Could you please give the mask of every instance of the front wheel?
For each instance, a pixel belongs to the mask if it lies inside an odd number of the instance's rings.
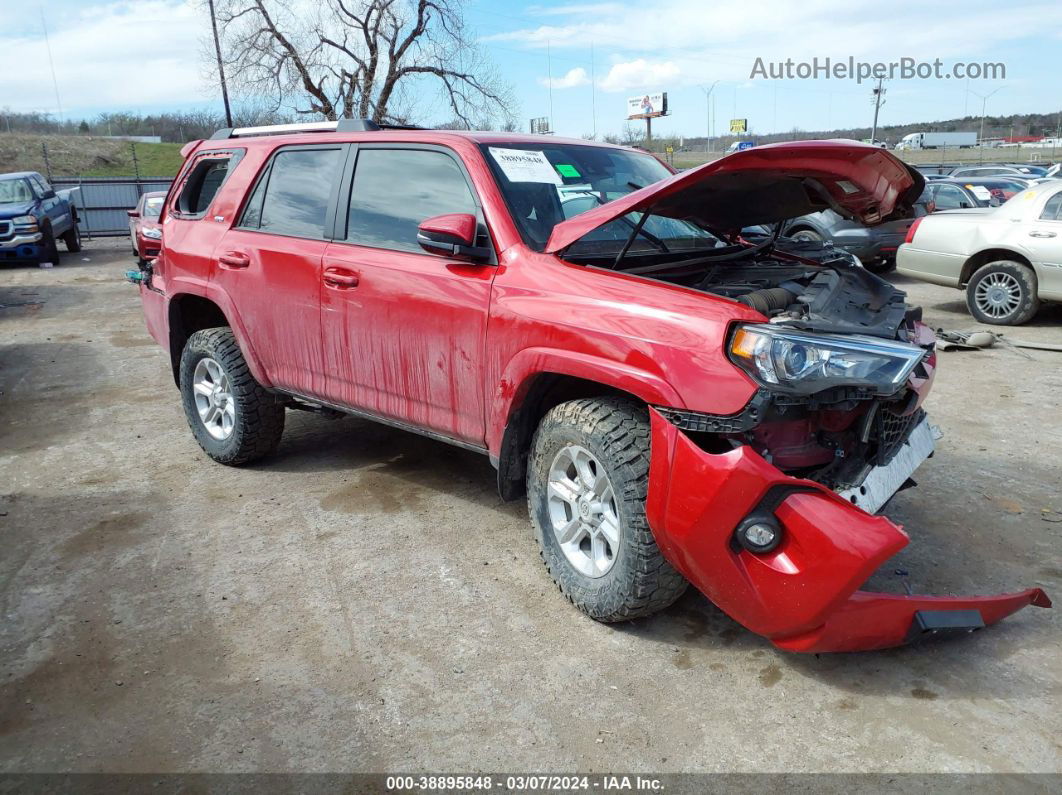
[[[48,226],[44,230],[42,234],[41,247],[41,262],[48,262],[58,266],[59,262],[59,251],[52,227]]]
[[[1032,319],[1039,307],[1035,274],[1029,267],[1021,263],[1003,260],[986,264],[974,273],[966,289],[966,297],[968,308],[973,317],[982,323],[998,325],[1020,325]]]
[[[530,515],[545,565],[563,594],[578,608],[597,621],[615,622],[649,615],[669,606],[687,589],[686,580],[662,557],[645,515],[650,449],[650,427],[646,409],[632,402],[615,398],[577,400],[559,405],[545,415],[535,434],[527,472],[527,490]]]
[[[197,331],[188,339],[181,357],[180,370],[180,388],[186,416],[195,438],[206,453],[217,462],[235,466],[253,462],[273,452],[279,443],[284,428],[285,410],[282,402],[263,388],[252,376],[231,330],[226,327]]]

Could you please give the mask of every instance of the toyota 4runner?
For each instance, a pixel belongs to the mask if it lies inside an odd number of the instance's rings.
[[[934,434],[922,406],[937,367],[933,335],[901,292],[831,246],[780,239],[783,221],[827,208],[869,226],[909,216],[925,184],[919,174],[879,147],[820,141],[756,147],[676,175],[650,154],[625,148],[536,136],[381,128],[362,120],[290,126],[225,130],[185,147],[185,162],[165,201],[160,255],[130,275],[139,284],[148,330],[168,352],[189,424],[201,447],[217,462],[236,466],[262,458],[278,447],[288,407],[341,411],[425,434],[489,455],[506,500],[525,494],[545,566],[564,594],[593,619],[609,622],[644,616],[670,605],[691,582],[724,612],[785,650],[812,652],[883,648],[930,634],[974,631],[1030,604],[1050,606],[1042,590],[962,598],[857,591],[909,538],[878,511],[933,451]]]

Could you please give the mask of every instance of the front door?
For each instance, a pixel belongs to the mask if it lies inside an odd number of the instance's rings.
[[[479,446],[484,442],[484,402],[483,375],[484,343],[494,266],[466,262],[424,252],[416,241],[418,223],[430,217],[448,213],[471,213],[481,220],[482,245],[488,245],[479,204],[468,176],[456,154],[440,147],[413,148],[383,145],[360,145],[348,168],[349,200],[342,190],[336,224],[337,240],[327,247],[323,263],[322,328],[329,400]]]

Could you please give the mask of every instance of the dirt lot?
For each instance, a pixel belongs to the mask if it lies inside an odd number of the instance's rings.
[[[1062,621],[1057,610],[1030,609],[970,638],[877,653],[813,657],[785,654],[738,626],[692,590],[663,615],[624,626],[598,626],[559,597],[539,560],[523,505],[500,503],[486,458],[354,419],[331,421],[292,412],[279,453],[263,464],[236,471],[208,462],[189,434],[165,356],[144,330],[135,289],[119,280],[132,259],[118,243],[91,245],[53,270],[22,267],[0,270],[0,582],[0,771],[611,771],[1062,771]],[[915,488],[899,495],[888,509],[912,534],[912,546],[874,579],[881,588],[900,591],[903,569],[915,591],[988,593],[1037,585],[1062,595],[1062,353],[994,351],[945,354],[929,409],[946,434]],[[961,329],[973,327],[958,292],[904,281],[932,324]],[[1062,307],[1052,307],[1012,336],[1062,341]]]

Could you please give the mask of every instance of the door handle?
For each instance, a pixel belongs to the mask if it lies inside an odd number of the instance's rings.
[[[230,251],[218,256],[218,262],[221,267],[229,269],[240,269],[247,268],[250,264],[250,258],[245,253],[236,251]]]
[[[338,289],[351,289],[357,287],[359,283],[359,279],[358,274],[343,268],[329,267],[324,270],[323,280],[326,286]]]
[[[1029,234],[1030,237],[1039,238],[1055,238],[1057,233],[1053,232],[1048,232],[1030,231]]]

